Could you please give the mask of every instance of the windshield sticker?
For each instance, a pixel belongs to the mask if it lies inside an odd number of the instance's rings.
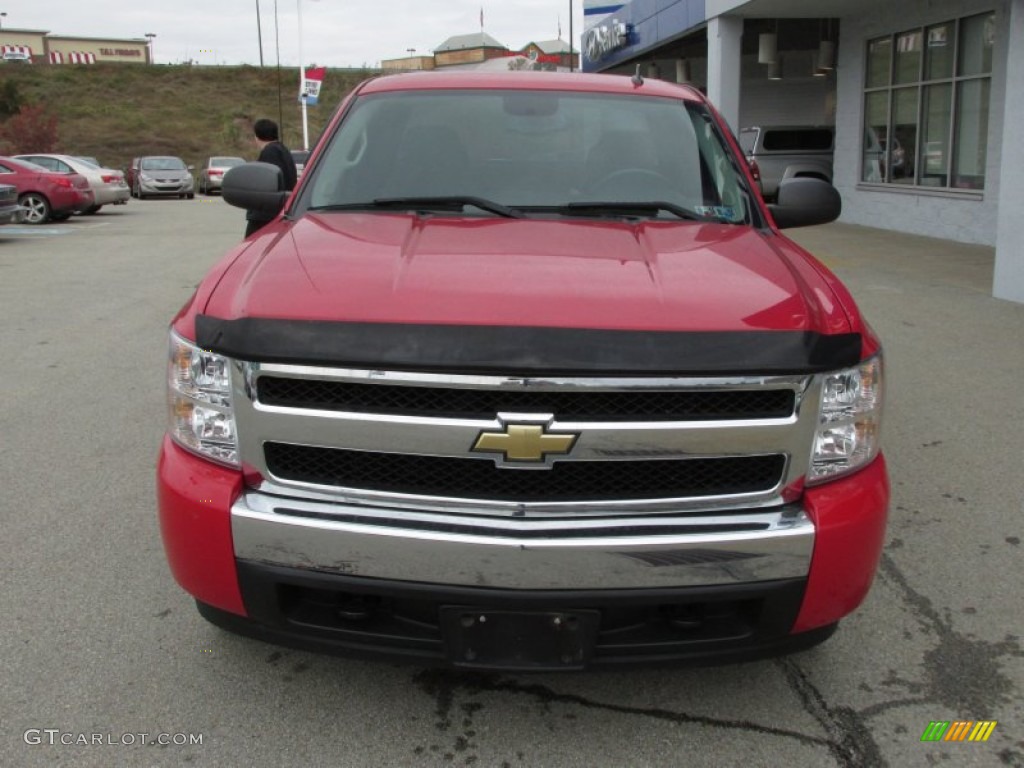
[[[735,209],[730,206],[695,206],[695,212],[702,216],[714,217],[731,220],[735,218]]]

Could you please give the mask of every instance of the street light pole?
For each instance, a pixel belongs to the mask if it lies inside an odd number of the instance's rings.
[[[274,14],[275,36],[276,59],[277,81],[278,106],[279,110],[279,127],[281,140],[284,140],[283,106],[282,97],[281,67],[279,37],[278,12],[278,1],[274,0]]]
[[[259,48],[260,62],[260,66],[264,67],[264,60],[262,38],[260,7],[259,0],[256,0],[256,10]]]
[[[306,88],[302,38],[302,0],[297,0],[298,16],[298,44],[299,66],[299,80],[300,90],[299,97],[301,104],[301,110],[303,133],[303,149],[308,151],[308,124]]]
[[[149,56],[150,59],[149,64],[155,64],[154,51],[154,45],[153,40],[157,35],[154,33],[146,33],[145,36],[148,40]]]
[[[573,2],[570,0],[569,5],[569,33],[570,53],[569,57],[570,61],[570,72],[575,72],[574,37],[574,25]]]

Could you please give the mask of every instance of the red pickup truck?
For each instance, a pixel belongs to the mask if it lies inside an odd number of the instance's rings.
[[[806,648],[827,638],[869,590],[881,551],[890,490],[879,444],[883,369],[880,343],[837,278],[779,229],[834,220],[841,210],[835,188],[815,178],[783,181],[772,206],[760,198],[735,139],[713,107],[695,88],[635,77],[540,73],[419,73],[376,78],[357,87],[337,110],[294,193],[281,192],[278,168],[253,162],[227,172],[224,200],[278,217],[219,261],[171,323],[169,349],[169,425],[158,468],[160,522],[172,573],[206,618],[225,628],[273,642],[332,652],[403,657],[423,663],[506,670],[578,669],[638,662],[738,660]]]

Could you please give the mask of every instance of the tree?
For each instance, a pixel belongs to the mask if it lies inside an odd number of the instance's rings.
[[[0,139],[13,148],[12,153],[51,153],[57,151],[58,143],[57,117],[41,105],[25,105],[13,116],[0,125]]]
[[[11,80],[6,80],[0,88],[0,120],[4,120],[18,113],[22,105],[22,99],[18,89],[17,81]]]

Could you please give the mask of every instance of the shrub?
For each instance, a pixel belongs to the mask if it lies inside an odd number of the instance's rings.
[[[18,113],[6,120],[0,127],[0,140],[11,147],[14,153],[47,153],[56,152],[58,145],[58,123],[56,115],[51,114],[46,108],[40,105],[26,105],[21,107]]]

